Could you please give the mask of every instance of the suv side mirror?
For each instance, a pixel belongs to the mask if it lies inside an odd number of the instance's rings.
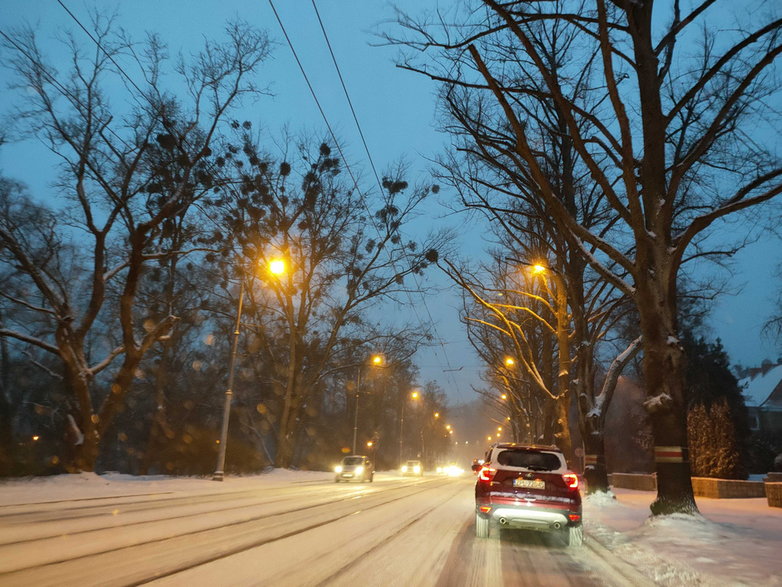
[[[480,470],[482,467],[482,465],[478,463],[473,463],[471,467],[472,471],[476,472]]]

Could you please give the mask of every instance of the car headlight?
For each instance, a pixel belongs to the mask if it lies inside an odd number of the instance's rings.
[[[406,465],[401,467],[401,471],[404,473],[407,472],[408,468]]]
[[[337,465],[334,469],[335,473],[340,473],[344,470],[343,469],[341,465]]]
[[[364,471],[364,467],[362,466],[357,466],[355,470],[355,474],[359,475],[363,473]]]
[[[414,466],[414,469],[413,469],[415,473],[420,473],[421,469],[421,467],[419,466]]]

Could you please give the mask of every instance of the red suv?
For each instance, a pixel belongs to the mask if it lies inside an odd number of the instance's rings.
[[[503,527],[554,532],[560,533],[568,545],[577,546],[583,543],[582,506],[578,475],[568,470],[564,456],[557,447],[503,443],[491,446],[482,465],[474,465],[479,474],[475,488],[476,510],[475,532],[478,538],[488,538],[491,524],[496,523]]]

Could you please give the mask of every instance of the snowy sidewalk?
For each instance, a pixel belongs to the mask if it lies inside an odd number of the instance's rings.
[[[604,496],[590,496],[585,501],[584,510],[585,526],[588,536],[597,540],[616,556],[633,566],[658,585],[694,585],[727,586],[757,585],[772,586],[782,585],[782,509],[769,507],[765,498],[741,499],[720,499],[696,498],[702,517],[677,515],[651,520],[649,506],[656,496],[654,492],[614,489],[616,501]]]

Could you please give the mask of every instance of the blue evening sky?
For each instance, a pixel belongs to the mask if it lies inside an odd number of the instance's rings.
[[[378,41],[371,33],[394,16],[389,3],[371,0],[317,0],[317,4],[379,174],[402,158],[410,165],[410,180],[427,181],[428,160],[444,149],[448,138],[436,131],[435,85],[420,76],[394,68],[395,48],[369,46]],[[118,22],[141,41],[145,30],[157,32],[168,42],[171,52],[195,50],[204,38],[220,37],[225,20],[237,16],[268,32],[276,44],[271,59],[260,68],[259,85],[268,86],[274,95],[263,98],[237,118],[250,120],[275,137],[286,124],[294,134],[306,129],[321,134],[325,127],[267,0],[186,0],[136,0],[124,2],[85,2],[81,0],[62,0],[86,26],[91,7],[117,8]],[[756,366],[764,357],[776,358],[778,350],[760,338],[760,327],[771,311],[771,299],[781,284],[772,277],[772,269],[781,259],[779,242],[767,239],[739,254],[731,282],[742,290],[720,301],[713,318],[714,335],[721,337],[734,362]],[[345,146],[350,166],[368,180],[371,171],[310,0],[278,0],[274,3],[334,130]],[[426,301],[416,301],[413,319],[434,320],[441,345],[418,354],[422,382],[436,379],[455,403],[474,399],[470,386],[477,385],[480,366],[458,321],[459,298],[452,292],[444,291]],[[57,50],[52,37],[67,29],[88,46],[89,40],[56,0],[0,0],[0,27],[4,32],[26,21],[36,26],[45,50]],[[0,149],[0,173],[28,183],[36,197],[45,198],[54,175],[47,169],[45,148],[35,142],[8,144]],[[460,229],[463,254],[477,256],[486,248],[475,220],[452,215],[442,202],[431,202],[420,227],[455,226]],[[436,0],[403,0],[395,3],[413,15],[438,5]],[[5,112],[12,97],[5,90],[9,72],[0,68],[0,83],[5,91],[0,96],[0,112]],[[438,198],[443,202],[456,197],[444,189]],[[445,288],[443,277],[430,274],[430,280]]]

